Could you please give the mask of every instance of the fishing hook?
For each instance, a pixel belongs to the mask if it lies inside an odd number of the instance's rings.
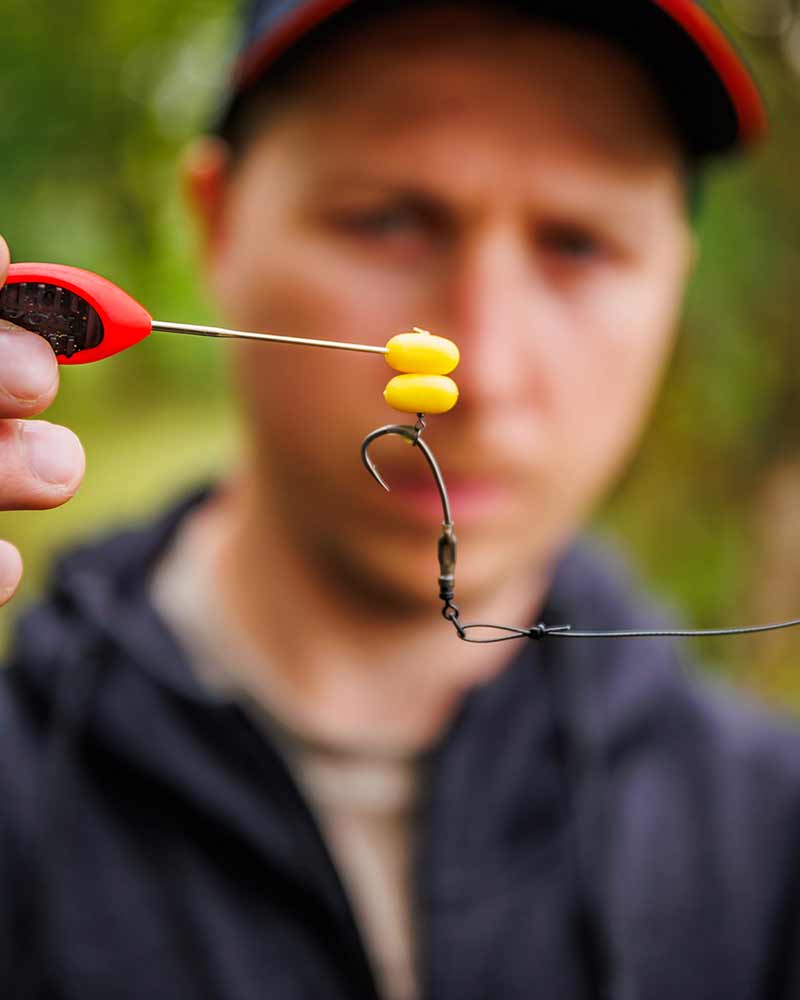
[[[451,621],[462,640],[467,638],[460,623],[458,607],[453,603],[455,594],[455,573],[457,554],[457,543],[448,493],[441,470],[433,453],[422,437],[425,427],[424,414],[418,414],[416,426],[398,425],[388,425],[371,432],[362,443],[361,450],[362,460],[369,474],[389,493],[390,488],[379,472],[369,453],[369,448],[377,439],[387,436],[399,436],[421,451],[433,475],[441,501],[443,517],[442,528],[437,547],[439,566],[439,597],[444,603],[442,613],[446,620]]]

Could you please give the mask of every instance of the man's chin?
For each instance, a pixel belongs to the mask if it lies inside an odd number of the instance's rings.
[[[367,561],[338,563],[336,585],[340,595],[347,594],[351,602],[360,608],[361,613],[372,619],[395,621],[399,618],[417,618],[438,613],[435,559],[431,559],[432,565],[425,566],[425,572],[415,572],[407,567],[388,567],[384,564],[374,565]]]
[[[438,596],[437,530],[425,542],[411,541],[365,547],[356,551],[331,553],[329,567],[340,593],[346,592],[372,617],[379,616],[390,620],[404,617],[439,616],[442,606]],[[482,544],[465,531],[456,568],[456,600],[468,617],[470,606],[478,608],[492,603],[506,588],[510,579],[519,579],[521,573],[530,576],[532,594],[538,574],[536,554],[515,548]],[[529,575],[525,573],[526,565],[530,567]]]

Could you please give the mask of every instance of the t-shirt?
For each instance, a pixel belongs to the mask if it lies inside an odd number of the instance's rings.
[[[271,674],[270,666],[232,623],[214,594],[212,580],[213,551],[199,529],[198,515],[187,519],[156,569],[150,586],[153,604],[178,639],[202,682],[222,699],[239,701],[269,736],[288,763],[318,823],[350,899],[382,996],[389,1000],[413,1000],[417,997],[412,926],[411,871],[420,762],[414,754],[332,745],[301,729],[281,704],[280,689]]]

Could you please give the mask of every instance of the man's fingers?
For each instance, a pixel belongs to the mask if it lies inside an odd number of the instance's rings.
[[[19,553],[15,547],[6,541],[0,540],[0,607],[12,597],[18,586],[22,575],[22,561]]]
[[[51,347],[41,336],[20,328],[0,318],[0,418],[33,416],[46,408],[53,400],[58,389],[59,371],[55,355]],[[4,284],[9,266],[9,252],[5,242],[0,236],[0,288]]]
[[[0,510],[45,509],[60,506],[75,493],[82,479],[85,466],[84,452],[78,438],[68,429],[40,420],[33,421],[8,420],[0,422]]]
[[[18,419],[38,414],[52,402],[58,389],[59,369],[52,348],[42,337],[0,319],[0,510],[45,509],[60,506],[75,493],[83,477],[85,459],[81,443],[71,431],[48,422]],[[15,593],[22,575],[22,561],[16,547],[0,539],[0,605],[5,604]],[[0,236],[0,288],[5,283],[10,258],[6,242]]]
[[[53,400],[58,389],[59,375],[58,365],[53,350],[43,337],[20,328],[0,319],[0,417],[18,417],[35,415],[45,409]]]

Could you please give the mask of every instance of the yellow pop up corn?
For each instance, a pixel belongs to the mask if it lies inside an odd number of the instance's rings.
[[[384,397],[388,405],[403,413],[443,414],[452,409],[458,401],[459,391],[455,382],[446,375],[418,373],[406,373],[394,377],[388,384],[384,392]]]
[[[417,329],[413,332],[397,335],[388,342],[386,360],[390,367],[399,372],[417,374],[448,375],[457,367],[460,357],[458,348],[452,341],[433,335],[426,331]]]

